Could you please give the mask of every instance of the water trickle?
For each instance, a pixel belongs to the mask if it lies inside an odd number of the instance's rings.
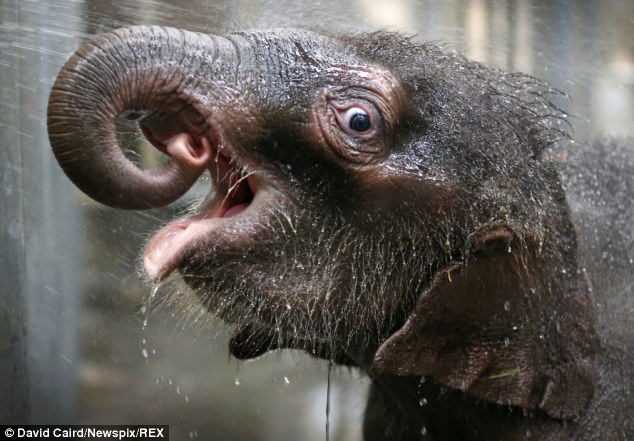
[[[330,414],[330,410],[331,388],[331,376],[333,364],[333,360],[329,360],[328,366],[327,383],[327,390],[326,413],[326,441],[329,441],[329,434],[330,422],[329,418]]]
[[[156,284],[152,289],[147,299],[145,304],[140,311],[144,314],[144,318],[142,326],[142,331],[145,332],[148,324],[152,304],[158,292],[160,285]],[[147,348],[147,342],[146,338],[142,338],[142,348],[141,352],[147,363],[149,363],[149,352]],[[156,350],[152,348],[152,354],[155,355],[156,354]]]
[[[155,284],[150,293],[142,310],[144,314],[143,329],[147,327],[149,319],[151,308],[153,301],[157,294],[160,287],[160,284]]]

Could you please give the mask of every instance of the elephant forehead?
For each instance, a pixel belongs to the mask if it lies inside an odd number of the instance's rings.
[[[316,68],[321,69],[341,65],[349,65],[362,64],[362,59],[338,40],[322,34],[301,29],[276,29],[229,34],[230,39],[240,38],[255,51],[256,57],[260,57],[264,68],[276,66],[282,67],[301,66],[305,69]]]
[[[299,29],[279,29],[236,33],[227,36],[233,43],[240,56],[240,67],[249,69],[250,81],[254,82],[251,90],[260,107],[268,110],[279,108],[289,112],[292,108],[306,110],[313,106],[314,98],[324,91],[355,87],[368,90],[378,96],[397,112],[403,100],[403,91],[397,78],[391,71],[379,64],[360,57],[339,41],[326,35]]]
[[[324,72],[324,76],[329,77],[334,85],[351,86],[365,88],[381,96],[385,99],[392,99],[397,100],[401,99],[403,91],[397,78],[388,70],[378,65],[358,64],[350,64],[348,65],[334,65],[330,67]]]

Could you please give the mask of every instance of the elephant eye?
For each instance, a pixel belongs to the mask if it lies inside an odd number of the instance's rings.
[[[372,127],[372,122],[370,116],[364,109],[357,107],[350,107],[344,114],[342,119],[345,125],[350,129],[356,132],[362,133],[369,131]]]

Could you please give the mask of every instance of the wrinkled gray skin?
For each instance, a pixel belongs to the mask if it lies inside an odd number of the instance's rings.
[[[632,283],[632,203],[633,145],[624,141],[580,146],[567,139],[565,115],[548,101],[555,92],[535,78],[488,69],[430,45],[383,33],[327,36],[300,30],[257,31],[216,37],[157,27],[134,27],[99,36],[79,49],[62,70],[51,93],[48,122],[52,147],[64,171],[86,194],[110,206],[137,209],[166,205],[181,196],[206,169],[212,176],[213,190],[192,214],[167,225],[147,245],[143,265],[150,281],[170,283],[182,279],[192,292],[186,296],[237,327],[229,347],[237,358],[252,358],[274,348],[292,347],[363,370],[373,379],[364,424],[365,440],[614,440],[634,438]],[[171,157],[159,170],[141,171],[123,156],[115,138],[115,121],[119,116],[137,120],[148,140]]]

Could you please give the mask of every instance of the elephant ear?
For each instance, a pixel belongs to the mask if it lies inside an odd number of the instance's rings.
[[[519,239],[508,226],[499,226],[477,234],[469,259],[438,271],[428,287],[419,297],[412,313],[404,325],[381,345],[373,360],[373,371],[378,374],[409,376],[428,376],[440,383],[492,403],[516,406],[529,410],[540,410],[555,418],[572,418],[580,414],[588,404],[594,392],[596,343],[595,326],[596,315],[592,296],[582,272],[577,270],[574,235],[571,250],[548,250],[525,238]]]

